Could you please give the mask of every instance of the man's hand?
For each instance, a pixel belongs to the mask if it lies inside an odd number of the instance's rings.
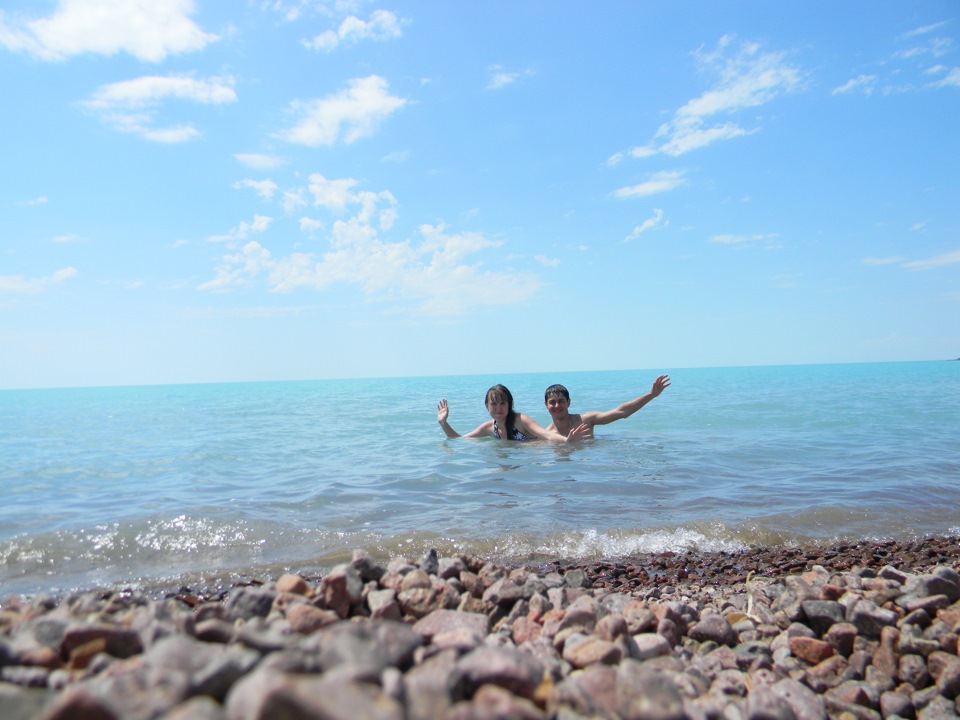
[[[670,386],[670,378],[666,375],[660,375],[654,382],[651,389],[651,395],[654,397],[658,397],[666,387]]]
[[[570,431],[566,438],[567,442],[586,439],[590,437],[591,430],[589,425],[582,423]]]
[[[438,404],[438,408],[437,417],[438,423],[442,424],[446,422],[448,418],[449,412],[448,403],[445,398],[440,400]]]

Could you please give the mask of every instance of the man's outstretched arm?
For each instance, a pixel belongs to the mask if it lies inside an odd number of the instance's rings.
[[[614,421],[626,418],[638,411],[652,400],[660,395],[670,384],[670,378],[666,375],[661,375],[654,382],[651,389],[648,393],[622,404],[613,410],[605,411],[590,411],[582,414],[583,422],[592,425],[601,425],[610,423]]]

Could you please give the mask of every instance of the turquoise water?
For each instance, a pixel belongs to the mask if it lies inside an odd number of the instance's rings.
[[[432,545],[443,552],[463,551],[511,563],[555,558],[610,559],[636,552],[672,550],[735,550],[755,545],[819,543],[866,538],[903,538],[960,532],[960,361],[634,371],[8,391],[0,391],[0,593],[60,592],[93,585],[155,587],[213,582],[286,571],[316,573],[348,558],[358,546],[383,559],[400,553],[417,557]],[[669,372],[673,385],[633,417],[597,429],[597,439],[573,445],[446,439],[436,423],[436,400],[449,398],[452,426],[465,433],[487,419],[482,400],[487,387],[501,381],[513,390],[517,408],[547,425],[542,392],[547,385],[560,381],[571,390],[574,411],[609,409],[646,391],[660,372]]]

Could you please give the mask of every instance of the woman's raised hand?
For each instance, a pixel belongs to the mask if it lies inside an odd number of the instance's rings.
[[[439,401],[437,408],[437,417],[438,423],[443,423],[447,421],[449,413],[448,403],[445,398]]]

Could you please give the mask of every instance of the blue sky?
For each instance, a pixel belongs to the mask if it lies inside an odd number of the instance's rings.
[[[6,0],[0,13],[0,158],[0,388],[226,381],[946,359],[960,356],[960,5],[951,0],[815,2],[322,2],[318,0]]]

